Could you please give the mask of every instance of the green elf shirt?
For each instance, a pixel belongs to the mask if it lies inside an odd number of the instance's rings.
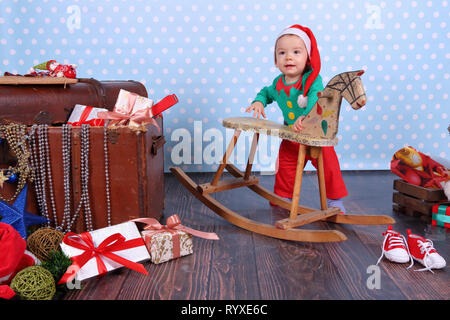
[[[257,95],[253,102],[258,101],[262,103],[264,107],[273,102],[276,101],[282,112],[286,123],[288,126],[292,126],[298,117],[307,115],[311,110],[318,99],[317,92],[321,91],[324,89],[321,76],[317,74],[317,78],[313,82],[310,87],[307,94],[307,102],[306,106],[300,107],[298,104],[298,98],[303,95],[303,90],[306,80],[313,70],[311,70],[303,74],[301,78],[297,82],[289,84],[285,83],[284,75],[282,74],[275,78],[271,86],[264,87]]]

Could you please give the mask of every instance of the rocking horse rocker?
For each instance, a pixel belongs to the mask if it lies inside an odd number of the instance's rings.
[[[350,224],[374,225],[391,224],[395,223],[394,219],[388,216],[379,215],[375,216],[348,214],[342,214],[338,207],[327,207],[322,151],[323,146],[335,146],[337,142],[338,121],[342,98],[346,99],[355,111],[366,104],[366,96],[360,77],[365,71],[353,71],[339,74],[330,80],[325,89],[317,94],[319,98],[307,117],[303,120],[304,128],[301,133],[294,132],[291,128],[271,121],[249,117],[238,117],[223,119],[223,126],[235,130],[222,161],[211,182],[199,185],[190,179],[180,168],[174,167],[169,169],[189,191],[213,211],[231,223],[244,229],[257,233],[276,238],[295,241],[316,242],[334,242],[346,240],[346,236],[342,232],[335,230],[312,230],[295,228],[320,220],[328,222]],[[258,178],[250,175],[259,137],[261,133],[300,143],[292,202],[281,197],[260,186]],[[244,217],[223,205],[208,194],[240,187],[246,187],[275,204],[290,211],[289,217],[278,221],[273,225],[261,223]],[[321,210],[311,208],[299,205],[302,177],[306,154],[317,160],[317,170]],[[242,130],[254,132],[252,143],[245,172],[241,171],[233,165],[227,162],[235,146]],[[220,180],[225,167],[235,178],[226,180]]]

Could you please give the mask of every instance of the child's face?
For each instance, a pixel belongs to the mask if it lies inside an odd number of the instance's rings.
[[[304,43],[302,39],[295,35],[284,35],[277,40],[275,51],[275,64],[278,69],[285,75],[285,80],[290,83],[298,80],[301,76],[306,68],[306,64],[308,60],[308,54]]]

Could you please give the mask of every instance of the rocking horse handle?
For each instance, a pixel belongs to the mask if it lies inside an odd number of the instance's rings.
[[[318,99],[319,98],[332,98],[333,96],[334,95],[330,92],[325,93],[325,90],[317,92]]]

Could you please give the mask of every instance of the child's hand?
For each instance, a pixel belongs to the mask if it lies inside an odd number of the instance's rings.
[[[302,131],[304,127],[303,128],[302,122],[305,117],[306,116],[300,116],[300,118],[299,116],[292,127],[294,132],[300,132]]]
[[[258,101],[256,101],[244,111],[249,113],[253,111],[253,117],[257,116],[255,117],[258,119],[259,119],[261,115],[266,119],[267,118],[264,111],[264,107],[262,103]]]

